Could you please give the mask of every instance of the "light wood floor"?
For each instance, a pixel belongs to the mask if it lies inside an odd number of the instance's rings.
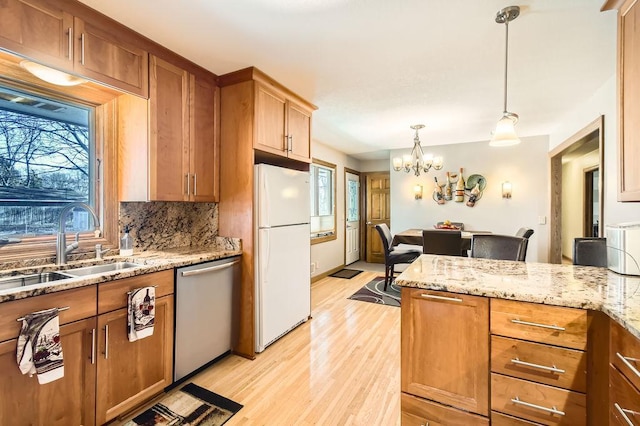
[[[245,405],[226,425],[294,425],[298,426],[311,425],[400,425],[400,308],[346,299],[380,273],[364,272],[352,279],[326,278],[312,285],[312,319],[270,346],[253,361],[232,355],[227,357],[193,378],[192,382]]]

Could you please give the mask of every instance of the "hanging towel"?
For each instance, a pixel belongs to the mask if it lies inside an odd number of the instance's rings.
[[[155,316],[155,288],[151,286],[136,289],[130,292],[128,296],[128,339],[131,342],[153,335]]]
[[[36,373],[39,384],[45,384],[63,377],[64,373],[63,353],[60,338],[58,308],[53,308],[48,310],[36,312],[26,315],[23,320],[17,346],[17,362],[22,373],[31,376]]]

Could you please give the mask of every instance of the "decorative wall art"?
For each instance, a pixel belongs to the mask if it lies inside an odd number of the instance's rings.
[[[437,177],[434,177],[435,183],[434,192],[432,197],[437,204],[444,205],[446,202],[451,201],[462,203],[466,200],[466,205],[470,207],[474,207],[476,202],[480,199],[487,184],[486,180],[482,175],[476,174],[472,174],[465,180],[463,174],[463,168],[459,168],[459,172],[446,172],[446,182],[440,183]]]

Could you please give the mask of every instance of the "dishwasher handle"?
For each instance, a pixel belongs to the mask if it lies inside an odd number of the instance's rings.
[[[239,260],[235,260],[235,261],[223,264],[205,268],[186,271],[180,272],[183,277],[193,276],[211,272],[219,270],[226,269],[235,265],[239,263]]]

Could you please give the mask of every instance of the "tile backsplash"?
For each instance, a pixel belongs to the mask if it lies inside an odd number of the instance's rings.
[[[193,246],[213,246],[216,242],[216,237],[218,233],[218,207],[216,203],[164,202],[121,202],[120,207],[119,229],[121,237],[125,226],[129,226],[131,235],[134,241],[134,249],[143,250],[153,249],[158,250],[180,247]]]

